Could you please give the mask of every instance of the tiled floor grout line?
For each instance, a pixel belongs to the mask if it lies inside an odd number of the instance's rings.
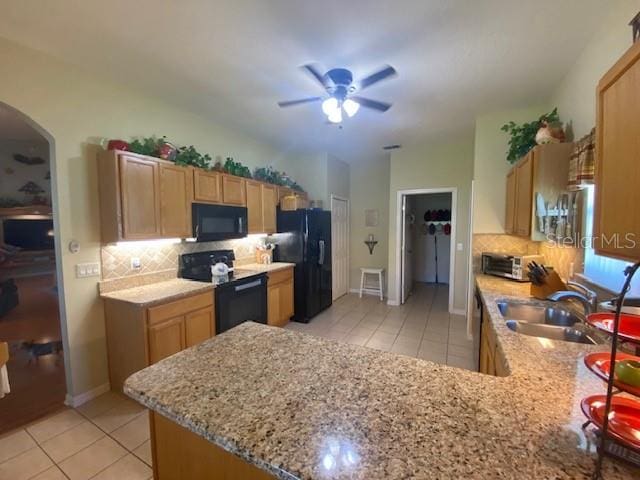
[[[24,428],[24,430],[29,437],[34,441],[38,449],[40,449],[44,455],[48,458],[57,469],[60,470],[66,479],[70,479],[66,474],[50,456],[44,449],[31,433]],[[30,479],[34,478],[51,468],[52,467],[48,467],[48,468],[30,477]]]

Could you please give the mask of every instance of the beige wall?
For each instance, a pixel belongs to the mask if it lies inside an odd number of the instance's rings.
[[[456,252],[454,277],[455,281],[454,308],[463,311],[466,307],[469,236],[469,218],[470,192],[473,168],[473,157],[474,139],[472,133],[460,137],[427,144],[408,146],[392,153],[390,164],[389,213],[389,246],[388,257],[389,283],[389,300],[399,300],[395,281],[397,270],[396,260],[397,194],[399,190],[413,189],[457,187],[457,211],[456,242],[462,244],[464,250]]]
[[[327,155],[327,171],[326,175],[327,181],[327,203],[325,208],[330,209],[330,196],[335,195],[344,198],[349,199],[350,195],[350,165],[336,157],[332,155]]]
[[[475,129],[474,162],[473,168],[474,188],[474,210],[473,229],[474,233],[504,233],[504,229],[506,194],[506,175],[512,165],[506,160],[508,149],[508,134],[500,130],[501,126],[510,121],[521,123],[532,121],[551,109],[546,104],[530,107],[489,113],[476,117]]]
[[[351,169],[350,182],[350,289],[359,289],[360,267],[380,267],[388,269],[388,237],[389,215],[389,171],[390,159],[389,154],[381,154],[377,156],[351,160],[350,165]],[[378,227],[365,227],[365,211],[369,209],[378,210]],[[368,248],[364,242],[371,233],[379,243],[374,248],[373,254],[369,254]]]
[[[55,169],[53,173],[58,189],[59,234],[62,247],[62,267],[66,308],[66,327],[70,349],[70,364],[73,378],[68,379],[69,394],[78,395],[107,382],[106,350],[102,304],[97,296],[97,278],[75,279],[74,267],[77,262],[100,262],[100,239],[95,152],[95,137],[117,138],[151,134],[166,135],[179,144],[191,144],[213,155],[232,156],[251,167],[267,163],[278,156],[276,151],[268,146],[203,118],[147,96],[143,92],[127,89],[92,76],[53,58],[0,39],[0,61],[4,73],[0,78],[0,100],[26,114],[51,134],[55,141]],[[72,238],[80,242],[80,252],[72,255],[66,247]]]
[[[640,3],[636,0],[620,0],[615,2],[607,2],[606,10],[600,30],[585,47],[564,79],[552,95],[550,103],[558,106],[562,119],[569,122],[570,132],[577,139],[586,134],[595,126],[595,112],[596,88],[600,79],[613,65],[632,44],[631,27],[627,25],[640,9]]]

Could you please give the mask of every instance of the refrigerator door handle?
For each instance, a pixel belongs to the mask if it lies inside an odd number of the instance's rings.
[[[319,258],[318,262],[319,266],[324,264],[325,256],[325,241],[323,240],[319,240]]]

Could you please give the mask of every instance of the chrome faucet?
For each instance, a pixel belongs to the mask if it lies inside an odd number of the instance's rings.
[[[588,296],[583,294],[576,291],[568,290],[563,291],[558,291],[552,294],[547,297],[548,300],[556,302],[566,300],[576,300],[583,305],[584,311],[585,316],[589,315],[594,309],[595,297]]]

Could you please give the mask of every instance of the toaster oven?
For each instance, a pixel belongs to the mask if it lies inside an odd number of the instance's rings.
[[[526,282],[530,281],[528,277],[528,270],[527,266],[531,261],[541,264],[544,262],[544,255],[513,255],[501,253],[482,252],[482,273],[507,278],[521,282]]]

